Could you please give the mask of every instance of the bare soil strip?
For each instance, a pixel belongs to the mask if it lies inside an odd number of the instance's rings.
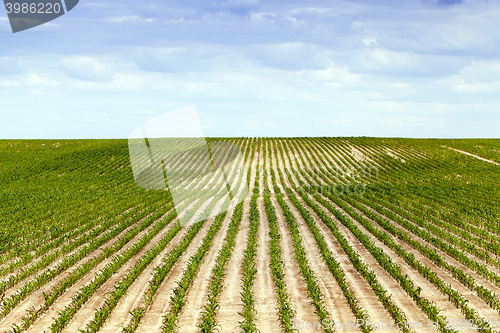
[[[397,306],[405,313],[409,322],[422,322],[425,327],[429,320],[426,316],[412,299],[390,275],[376,260],[351,232],[339,222],[337,220],[337,226],[343,233],[353,248],[355,248],[360,256],[370,267],[377,275],[379,281],[389,295],[393,295],[392,299]],[[442,299],[446,300],[435,287],[426,280],[422,279],[415,281],[413,278],[414,283],[423,287],[422,295],[432,301],[439,301],[439,298],[434,299],[433,295],[439,295]],[[374,241],[375,245],[384,250],[384,252],[390,256],[392,260],[396,262],[402,267],[404,272],[411,272],[412,269],[401,260],[388,248],[384,246],[380,242]],[[367,231],[363,229],[359,224],[353,221],[365,234],[369,235]],[[456,318],[462,318],[459,311]],[[334,221],[336,220],[334,216],[331,216]],[[373,320],[378,321],[375,317]],[[321,203],[315,202],[319,205]]]
[[[483,161],[497,165],[500,165],[500,163],[494,161],[478,156],[471,153],[453,148],[449,147],[443,145],[442,147],[450,149],[463,154],[470,156]]]
[[[74,296],[78,293],[81,288],[91,282],[98,273],[113,260],[111,256],[102,262],[76,283],[70,288],[54,302],[48,311],[38,318],[33,325],[29,328],[27,332],[41,332],[46,328],[50,326],[54,318],[57,318],[58,312],[71,303]],[[152,223],[149,227],[139,233],[115,254],[120,255],[135,244],[138,240],[153,228],[155,223]],[[43,294],[39,296],[40,302],[39,304],[43,304],[44,301]],[[95,292],[99,294],[99,291]],[[104,294],[100,295],[104,297]],[[169,230],[170,226],[167,227]]]
[[[271,201],[276,210],[277,222],[281,238],[281,245],[285,271],[284,281],[290,296],[290,302],[296,311],[295,319],[300,322],[320,322],[320,318],[316,315],[314,306],[310,303],[308,288],[300,272],[299,266],[294,257],[294,252],[293,241],[288,227],[286,224],[283,212],[275,197],[271,197]],[[273,151],[273,162],[272,166],[277,177],[276,181],[283,186],[290,187],[287,177],[284,178],[285,184],[281,184],[281,180],[278,176],[278,169],[284,170],[286,165],[279,150]],[[275,141],[279,148],[282,141]],[[276,159],[276,151],[278,159]]]
[[[115,283],[119,282],[140,259],[144,255],[162,239],[164,235],[168,233],[175,223],[174,219],[167,227],[162,230],[142,249],[115,273],[107,282],[102,285],[74,316],[72,322],[65,328],[64,332],[76,332],[80,329],[84,329],[89,322],[94,319],[94,315],[95,309],[102,307],[108,293],[113,291]],[[172,240],[178,239],[179,241],[181,232]],[[172,243],[167,246],[167,247],[171,247]],[[141,278],[144,274],[144,271],[141,276]]]
[[[189,291],[186,305],[179,317],[178,327],[182,327],[182,332],[194,332],[198,331],[197,326],[200,320],[204,304],[206,304],[208,292],[208,285],[212,271],[216,263],[215,259],[223,243],[224,238],[227,233],[227,229],[231,220],[232,214],[234,207],[232,208],[224,221],[220,231],[213,240],[214,245],[209,251],[200,267],[199,273]],[[233,164],[228,178],[239,168],[243,168],[247,169],[248,165],[243,166],[243,159],[237,164],[239,165]],[[234,180],[234,184],[238,184],[238,181],[246,182],[246,177],[242,180],[243,173],[238,172]],[[243,186],[240,186],[240,190],[236,198],[242,193]]]
[[[309,301],[308,290],[304,280],[301,274],[297,263],[294,257],[293,242],[291,238],[289,230],[284,219],[283,213],[275,197],[274,196],[271,200],[276,210],[276,213],[279,230],[281,237],[281,246],[283,253],[283,259],[285,271],[284,281],[287,287],[288,292],[290,295],[290,302],[296,311],[295,320],[302,322],[319,322],[320,320],[316,314],[314,308]]]
[[[327,161],[329,165],[328,166],[336,170],[341,170],[342,168],[331,156],[331,152],[329,152],[327,147],[325,145],[321,145],[317,142],[307,142],[308,145],[312,147],[322,156],[322,160]]]
[[[330,314],[333,321],[340,323],[345,323],[356,320],[344,296],[342,291],[331,274],[323,260],[318,248],[314,245],[316,241],[303,221],[296,207],[290,202],[288,198],[284,198],[297,221],[297,225],[303,238],[303,246],[307,253],[307,259],[310,264],[311,269],[313,269],[322,293],[324,295],[325,307]],[[279,158],[289,162],[288,165],[290,171],[291,167],[290,163],[291,161],[280,154]],[[285,146],[285,142],[281,141],[284,145],[283,149],[290,151],[289,147]],[[348,329],[342,331],[354,331]],[[286,167],[288,163],[284,163]],[[281,210],[278,212],[281,214]]]
[[[130,318],[131,320],[130,312],[138,306],[147,290],[155,267],[159,266],[170,251],[176,246],[177,246],[187,230],[185,227],[172,240],[167,246],[143,272],[129,288],[126,295],[120,301],[108,320],[99,331],[100,332],[115,333],[120,331],[122,326],[128,325]]]
[[[139,332],[151,332],[160,330],[163,319],[163,315],[167,312],[170,305],[170,299],[178,279],[183,275],[183,267],[187,262],[188,259],[196,252],[198,245],[206,235],[209,228],[214,219],[210,217],[205,223],[201,229],[189,245],[188,249],[183,254],[183,255],[163,282],[159,289],[157,291],[154,299],[151,305],[141,321],[137,330]],[[230,222],[230,218],[234,209],[231,209],[221,225],[225,231]],[[215,212],[219,210],[218,203],[211,211]],[[144,299],[141,300],[140,305],[141,307],[144,303]],[[220,177],[215,184],[223,180]],[[216,238],[221,234],[220,230]],[[203,209],[203,204],[199,210]]]
[[[318,222],[316,226],[321,230],[329,249],[339,263],[345,274],[346,280],[359,303],[361,307],[368,312],[371,321],[375,321],[394,322],[391,316],[379,301],[377,296],[373,292],[370,286],[356,270],[349,260],[347,256],[343,251],[341,246],[337,242],[334,236],[328,228],[322,222]],[[315,221],[321,221],[315,212],[304,202],[302,198],[296,197],[309,212]],[[330,217],[334,218],[333,215],[329,214]]]
[[[452,286],[452,288],[456,290],[469,300],[470,307],[478,310],[478,314],[483,318],[500,320],[499,313],[490,307],[483,301],[472,291],[466,287],[457,280],[447,271],[436,265],[430,260],[419,252],[397,238],[391,236],[395,242],[402,246],[405,250],[414,254],[416,258],[424,264],[432,269],[437,275],[441,279]],[[475,281],[482,281],[486,283],[485,287],[493,291],[496,291],[497,287],[486,281],[481,277],[476,274],[473,274],[479,278]],[[374,226],[381,230],[383,229],[373,222]],[[464,265],[455,265],[459,268]],[[411,275],[413,279],[413,275]]]
[[[352,321],[357,321],[349,306],[345,298],[341,289],[336,282],[335,279],[323,260],[320,252],[317,246],[315,246],[315,239],[303,221],[301,216],[296,207],[287,199],[285,199],[298,223],[297,224],[303,239],[303,246],[307,253],[307,258],[318,280],[322,292],[324,296],[325,306],[326,310],[330,313],[332,320],[339,323],[346,323]],[[342,332],[354,332],[355,330],[343,329]]]
[[[78,267],[83,263],[88,261],[102,254],[104,249],[111,246],[115,243],[135,226],[139,225],[147,216],[128,227],[114,238],[76,263],[70,268],[59,275],[40,289],[36,291],[19,304],[19,305],[0,322],[0,330],[10,329],[13,324],[18,324],[26,314],[28,310],[34,307],[37,308],[46,302],[43,293],[56,287],[59,283],[65,279]],[[70,303],[72,296],[84,285],[90,282],[98,272],[108,264],[112,258],[108,258],[102,262],[95,268],[89,272],[86,276],[75,284],[51,306],[50,310],[39,318],[32,327],[37,327],[43,330],[33,331],[36,332],[42,332],[49,324],[53,317],[57,316],[57,310],[54,310],[56,306],[58,310]],[[124,252],[153,227],[153,222],[150,226],[139,233],[116,253],[119,254]],[[60,301],[64,306],[57,307]]]
[[[269,243],[270,239],[269,232],[269,227],[263,205],[263,197],[257,198],[257,207],[259,211],[260,225],[258,233],[256,263],[257,272],[255,276],[255,283],[253,287],[255,295],[255,304],[257,327],[261,332],[277,333],[281,332],[276,303],[271,272],[269,265]],[[263,169],[264,156],[261,149],[258,155],[259,161],[259,189],[262,194],[264,187],[264,172],[268,171]],[[269,165],[267,161],[265,165]]]
[[[443,304],[448,309],[454,311],[455,318],[463,318],[459,310],[454,307],[436,288],[409,266],[391,250],[376,240],[375,244],[383,249],[396,262],[403,268],[414,271],[410,275],[413,280],[419,285],[428,285],[423,289],[427,291],[427,295],[423,294],[427,298],[434,301],[439,305]],[[396,298],[394,298],[396,303],[407,315],[410,321],[418,321],[424,323],[428,321],[425,315],[417,306],[406,294],[402,289],[398,288],[401,294]],[[384,271],[379,273],[379,270],[375,269],[379,277],[382,277],[381,282],[382,285],[386,284],[386,289],[390,290],[387,284],[391,282],[396,283],[395,287],[399,287],[396,282]],[[490,316],[495,315],[491,318],[496,318],[495,312],[481,305],[481,306]],[[346,228],[341,229],[350,236],[350,242],[357,242]],[[441,296],[439,304],[433,296],[437,294]],[[367,234],[367,231],[354,221],[357,226]],[[362,244],[357,244],[356,247],[359,253],[362,249],[358,247]],[[442,279],[449,283],[450,279]],[[433,290],[433,293],[429,293],[428,290]],[[371,263],[372,269],[374,263]],[[459,289],[459,291],[464,291],[463,289]],[[451,278],[448,274],[447,278]],[[400,301],[405,298],[405,301]]]
[[[497,319],[500,321],[499,313],[494,310],[481,300],[475,293],[464,286],[458,281],[447,271],[439,267],[426,257],[396,237],[391,236],[392,239],[406,250],[414,254],[417,259],[437,273],[440,278],[451,286],[469,300],[470,306],[478,311],[479,315],[487,319]],[[441,256],[450,264],[460,269],[464,272],[472,276],[474,280],[488,289],[498,294],[498,287],[487,280],[445,253],[429,244],[424,240],[413,234],[407,234],[413,239],[436,251]],[[373,226],[380,230],[384,230],[379,225],[373,222]],[[393,222],[389,220],[395,227],[399,226]],[[354,208],[358,213],[363,214],[358,210]],[[376,213],[380,216],[384,216],[379,213]],[[365,218],[369,220],[369,218],[365,216]]]
[[[220,230],[213,240],[213,244],[200,266],[199,271],[189,291],[187,298],[187,302],[178,320],[178,327],[182,327],[182,332],[191,333],[198,332],[198,327],[203,309],[203,305],[206,304],[208,297],[208,289],[207,289],[213,269],[216,263],[215,260],[223,244],[234,210],[228,211],[228,212],[228,213]]]
[[[243,216],[240,228],[235,241],[235,249],[232,257],[228,263],[226,270],[227,272],[224,283],[225,287],[220,296],[220,307],[218,312],[215,317],[218,324],[221,325],[220,332],[223,333],[232,333],[238,331],[238,321],[242,320],[241,316],[237,313],[242,310],[242,304],[240,298],[240,293],[242,292],[241,283],[241,271],[240,267],[243,261],[244,254],[243,250],[248,239],[249,223],[249,213],[250,197],[245,199],[243,209]]]
[[[441,250],[433,245],[422,239],[420,237],[409,231],[397,223],[387,218],[380,213],[370,207],[364,206],[368,209],[373,212],[373,213],[385,218],[395,227],[398,228],[406,233],[413,239],[425,244],[428,247],[437,251],[441,255],[445,257],[449,258],[454,261],[457,262],[456,260],[449,256]],[[451,244],[446,240],[441,238],[437,235],[429,231],[434,237],[441,239],[442,242],[454,247],[459,251],[465,254],[473,259],[478,263],[486,266],[490,270],[495,273],[500,275],[500,269],[490,264],[479,258],[473,254],[466,252],[459,248],[457,248],[452,244]],[[399,217],[410,223],[417,226],[414,222],[402,217],[395,212],[392,212]],[[422,227],[418,226],[420,229],[424,229]]]
[[[258,198],[257,202],[258,206],[261,225],[260,225],[258,237],[258,253],[256,259],[256,265],[257,271],[254,288],[256,301],[255,308],[257,312],[257,328],[262,332],[276,333],[281,332],[277,310],[277,306],[269,262],[269,243],[270,239],[269,232],[269,227],[263,205],[263,198]]]
[[[326,168],[331,168],[331,164],[335,165],[328,155],[327,157],[324,152],[319,149],[317,149],[321,147],[310,145],[315,149],[311,151],[312,156],[313,156],[319,161],[323,164],[319,165],[315,164],[314,165],[317,169]],[[338,183],[342,183],[345,182],[345,179],[341,179],[342,175],[342,174],[338,173],[336,174],[331,174],[331,176],[336,179],[334,180]],[[341,170],[338,168],[336,168],[337,172]],[[307,183],[306,179],[304,181]]]
[[[89,243],[86,243],[79,246],[69,253],[59,258],[41,270],[34,274],[28,278],[20,281],[16,284],[10,288],[5,291],[5,298],[9,297],[16,293],[22,286],[36,279],[37,276],[47,271],[48,270],[56,268],[66,258],[77,252],[86,245]],[[136,222],[131,225],[124,230],[118,235],[103,245],[97,250],[91,253],[68,269],[68,270],[72,270],[78,266],[82,262],[95,257],[93,254],[97,254],[97,257],[102,251],[100,250],[113,243],[120,237],[124,235],[131,229],[142,221],[143,219],[140,221]],[[104,234],[105,232],[95,236],[98,237]],[[9,276],[15,274],[13,271]],[[67,272],[61,273],[66,275]],[[7,277],[3,280],[7,280],[8,276]],[[112,230],[115,226],[111,227]]]
[[[210,226],[214,219],[212,218],[207,220],[201,229],[192,241],[187,249],[179,259],[170,273],[165,279],[160,287],[157,291],[154,299],[150,307],[146,312],[137,329],[137,332],[142,332],[146,333],[155,332],[159,332],[162,325],[163,315],[168,312],[170,304],[170,300],[178,280],[182,277],[184,269],[188,260],[197,250],[199,245],[204,237],[205,237]],[[223,223],[224,226],[229,224],[227,215]],[[141,300],[141,307],[143,302]]]
[[[406,250],[413,253],[418,258],[429,266],[433,268],[441,279],[447,283],[451,284],[454,289],[458,291],[468,299],[472,307],[475,308],[482,317],[492,319],[498,319],[498,313],[485,304],[478,296],[453,278],[448,272],[443,270],[432,264],[430,260],[425,259],[424,255],[419,255],[419,252],[406,246],[405,247]],[[493,285],[473,272],[472,272],[471,276],[478,278],[477,280],[484,284],[483,285],[491,290],[495,291],[497,288]],[[460,312],[451,303],[447,302],[449,304],[444,308],[455,310],[460,316]],[[402,259],[399,258],[397,262],[394,258],[395,254],[391,251],[387,252],[396,262],[401,263]],[[452,259],[453,264],[460,264],[455,260],[445,254],[445,259]],[[418,273],[415,270],[411,276],[413,280]],[[471,273],[471,269],[466,269],[465,272]],[[357,222],[356,224],[364,230]],[[461,264],[458,266],[466,268]],[[441,255],[443,251],[439,251]],[[401,241],[397,243],[404,243]],[[359,213],[361,212],[355,210]]]
[[[376,272],[379,279],[385,290],[389,290],[389,294],[393,294],[393,301],[406,313],[409,322],[422,322],[425,329],[428,329],[428,325],[429,320],[425,314],[390,275],[383,269],[348,229],[339,223],[338,226],[344,232],[349,240],[370,265],[372,269]],[[448,319],[465,319],[460,310],[455,307],[440,290],[439,290],[410,266],[400,257],[389,248],[368,232],[363,226],[332,202],[329,202],[346,216],[366,235],[371,238],[375,245],[380,248],[396,263],[401,267],[404,272],[408,274],[416,286],[423,288],[420,295],[435,303],[441,309],[445,310]]]
[[[248,188],[249,193],[244,200],[243,209],[243,215],[239,231],[235,240],[235,247],[234,252],[226,267],[225,287],[219,297],[219,310],[215,317],[216,322],[220,325],[220,333],[232,333],[238,331],[238,321],[243,320],[238,313],[242,310],[242,304],[240,299],[240,295],[242,291],[241,281],[242,277],[241,272],[241,266],[244,256],[244,251],[248,237],[249,227],[249,218],[250,202],[253,191],[256,175],[256,169],[257,157],[252,162],[250,173],[250,180]]]

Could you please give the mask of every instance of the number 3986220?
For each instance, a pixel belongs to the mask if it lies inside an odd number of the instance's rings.
[[[56,14],[61,12],[61,5],[58,3],[53,4],[51,3],[37,3],[39,4],[33,3],[30,4],[26,3],[6,3],[5,5],[8,14],[15,13],[21,13],[28,14],[26,13],[37,14],[49,14],[56,13]]]

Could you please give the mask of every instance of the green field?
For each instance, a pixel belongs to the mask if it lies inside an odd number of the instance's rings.
[[[225,211],[218,211],[214,199],[204,198],[182,213],[209,212],[216,216],[182,228],[169,190],[147,190],[136,186],[130,162],[127,140],[0,140],[0,332],[122,332],[292,332],[308,322],[329,322],[314,331],[331,331],[335,324],[357,320],[397,324],[422,322],[424,326],[400,327],[399,331],[432,331],[427,322],[437,323],[439,332],[487,332],[500,330],[500,213],[500,139],[414,139],[364,138],[236,138],[210,139],[239,145],[244,158],[234,167],[246,172],[231,173],[231,182],[248,185],[248,195]],[[361,325],[337,330],[370,332],[375,326]]]

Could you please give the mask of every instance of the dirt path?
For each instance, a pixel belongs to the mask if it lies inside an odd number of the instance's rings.
[[[206,256],[195,279],[187,297],[187,302],[179,318],[177,325],[182,328],[182,332],[190,333],[199,331],[197,326],[199,323],[201,318],[201,314],[207,301],[207,289],[215,262],[218,252],[222,246],[224,238],[226,235],[232,213],[226,217],[220,230],[214,239],[213,244]]]
[[[500,165],[500,163],[494,161],[478,156],[471,153],[453,148],[449,147],[443,145],[442,147],[450,149],[463,154],[470,156],[483,161],[497,165]]]
[[[179,244],[187,229],[183,228],[172,240],[166,247],[143,272],[129,288],[114,310],[109,318],[99,332],[114,333],[119,332],[122,326],[127,326],[131,318],[130,312],[138,306],[143,298],[148,289],[151,278],[155,267],[159,266],[173,248]]]
[[[208,230],[213,222],[213,218],[209,218],[205,223],[201,229],[194,238],[182,256],[177,262],[170,273],[165,279],[160,287],[157,291],[154,299],[150,307],[146,312],[136,332],[159,332],[162,325],[163,315],[168,312],[170,305],[170,299],[177,284],[177,282],[182,276],[188,260],[197,250],[203,239],[206,235]],[[229,212],[223,222],[223,227],[227,225],[230,212]],[[220,234],[220,230],[218,234],[216,237]]]
[[[269,244],[270,240],[268,223],[263,206],[263,198],[258,198],[257,202],[259,211],[260,221],[260,225],[258,235],[258,246],[256,260],[256,267],[257,271],[254,288],[255,298],[256,304],[255,304],[257,324],[257,328],[262,332],[276,333],[281,332],[280,325],[276,308],[277,306],[270,267],[269,266]]]
[[[458,281],[446,270],[437,266],[429,259],[402,241],[395,237],[391,236],[394,241],[400,245],[407,251],[413,253],[417,259],[425,265],[429,267],[445,282],[449,284],[456,290],[469,300],[469,306],[479,311],[479,315],[485,318],[492,319],[496,319],[500,321],[500,317],[497,311],[494,310],[490,307],[476,295],[476,293],[465,287]],[[477,282],[493,292],[498,293],[498,287],[487,280],[453,258],[448,256],[439,249],[435,249],[437,253],[441,255],[449,264],[471,275],[474,279]],[[372,221],[374,226],[379,230],[383,231],[382,227]],[[420,242],[421,244],[426,242],[418,238],[414,239]],[[360,211],[354,208],[358,213],[362,214]],[[451,304],[449,306],[454,307]]]
[[[108,293],[113,291],[115,283],[119,282],[134,266],[140,259],[143,256],[161,240],[170,230],[175,224],[171,222],[168,226],[161,230],[158,234],[153,237],[151,241],[134,256],[130,259],[109,279],[105,282],[81,308],[74,316],[71,322],[64,331],[70,333],[79,331],[79,329],[84,329],[89,322],[93,320],[94,316],[95,310],[103,306]],[[179,240],[181,235],[177,234],[175,238]],[[171,248],[172,244],[166,246]],[[144,271],[140,278],[144,275]],[[126,294],[130,294],[128,290]]]
[[[429,320],[427,316],[400,286],[398,282],[391,277],[376,261],[366,248],[362,245],[348,229],[338,222],[337,225],[347,237],[349,241],[357,250],[364,259],[376,273],[381,284],[388,293],[393,295],[392,299],[403,311],[407,316],[408,321],[413,322],[421,322],[427,324]],[[409,275],[415,285],[422,288],[421,295],[430,301],[436,303],[438,308],[446,310],[445,316],[450,319],[465,319],[459,310],[450,303],[445,295],[414,269],[410,266],[400,257],[371,234],[360,224],[332,202],[335,207],[351,220],[361,231],[373,241],[374,245],[381,249],[397,264],[401,267],[402,271]],[[423,327],[428,329],[428,325]],[[468,331],[473,333],[473,330]]]
[[[357,299],[361,308],[365,309],[370,317],[370,320],[375,321],[394,322],[390,315],[380,302],[369,285],[353,266],[332,233],[325,224],[321,222],[317,222],[318,227],[322,233],[328,246],[328,248],[339,263],[345,274],[346,280]],[[315,221],[321,221],[317,215],[299,196],[298,198],[301,203],[309,212]]]
[[[200,331],[197,326],[201,320],[201,316],[208,299],[208,286],[213,269],[216,264],[215,258],[216,259],[223,244],[234,211],[234,202],[232,207],[228,212],[228,214],[221,229],[213,240],[213,244],[203,261],[200,267],[199,272],[195,279],[187,297],[187,302],[179,318],[177,325],[182,328],[182,332],[193,333]],[[246,182],[246,177],[243,178],[236,178],[235,181],[241,180],[242,182]],[[243,187],[240,187],[240,190],[237,196],[242,194]],[[237,167],[235,164],[232,169],[231,174]],[[241,160],[239,164],[240,168],[244,160]],[[239,176],[243,176],[245,174],[240,172]],[[242,233],[240,228],[239,233]],[[247,169],[248,165],[244,167]]]
[[[226,276],[224,280],[225,287],[222,291],[219,297],[219,309],[214,320],[220,325],[220,333],[232,333],[238,331],[238,322],[243,318],[238,314],[242,309],[242,303],[240,299],[240,295],[242,291],[241,281],[242,277],[241,272],[241,267],[244,257],[244,251],[247,242],[249,229],[249,220],[250,202],[253,191],[256,175],[256,164],[259,156],[255,156],[251,166],[250,175],[249,192],[244,201],[243,208],[243,214],[240,228],[235,240],[235,246],[233,254],[227,264],[226,271]]]
[[[249,225],[249,212],[250,198],[245,198],[243,209],[243,216],[239,230],[235,240],[235,247],[234,252],[226,267],[227,272],[224,281],[224,288],[220,295],[219,300],[220,307],[215,319],[220,326],[221,324],[220,333],[232,333],[238,331],[238,322],[243,318],[238,314],[242,309],[242,303],[240,299],[240,293],[242,292],[241,283],[241,266],[244,256],[244,251],[248,237]]]
[[[319,322],[320,318],[316,315],[315,310],[310,301],[306,284],[300,272],[299,266],[294,257],[293,241],[288,227],[284,217],[283,212],[275,197],[271,197],[271,201],[276,210],[277,222],[281,239],[281,246],[283,253],[283,258],[285,270],[284,282],[290,295],[290,303],[296,311],[295,319],[300,322]],[[278,175],[279,168],[284,173],[284,169],[286,165],[284,158],[278,149],[277,153],[278,159],[274,158],[273,167],[275,174]],[[284,175],[285,186],[291,187],[285,174]],[[273,156],[275,155],[273,151]]]
[[[314,237],[301,217],[300,214],[292,203],[287,199],[285,199],[297,221],[298,228],[303,239],[303,244],[310,266],[318,280],[318,283],[324,296],[325,306],[326,310],[330,313],[332,320],[339,323],[346,323],[351,321],[357,321],[347,302],[340,287],[326,265],[318,248]],[[355,330],[343,329],[342,332],[354,332]]]
[[[276,199],[274,196],[271,200],[276,210],[277,222],[281,239],[282,256],[284,264],[284,281],[289,294],[290,294],[290,303],[296,312],[295,319],[300,322],[319,322],[320,318],[315,314],[314,307],[310,304],[310,300],[308,296],[308,290],[305,282],[301,274],[297,263],[294,257],[294,253],[293,242],[288,228],[284,219],[283,212]]]
[[[263,205],[263,197],[257,198],[257,207],[259,211],[260,224],[258,232],[257,241],[256,269],[255,282],[253,289],[255,296],[256,325],[260,332],[265,332],[276,333],[281,332],[278,316],[271,272],[269,265],[269,243],[270,239],[268,222],[265,213]],[[259,188],[262,194],[264,187],[264,180],[263,176],[267,169],[263,171],[263,159],[262,148],[259,157],[259,169],[260,174],[259,181]],[[266,155],[266,167],[269,163]],[[274,191],[271,186],[270,191]],[[271,177],[268,174],[268,179]]]

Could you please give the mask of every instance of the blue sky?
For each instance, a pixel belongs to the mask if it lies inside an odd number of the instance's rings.
[[[500,2],[481,0],[374,0],[339,1],[180,0],[98,1],[80,0],[79,5],[69,13],[50,23],[12,35],[4,8],[0,12],[0,138],[124,138],[141,123],[171,110],[193,104],[197,106],[205,134],[209,136],[385,136],[420,137],[500,137]]]

